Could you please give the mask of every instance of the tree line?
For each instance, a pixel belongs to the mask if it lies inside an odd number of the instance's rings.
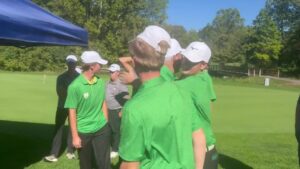
[[[127,46],[129,41],[131,40],[149,24],[159,25],[163,27],[185,47],[191,42],[197,40],[205,41],[212,48],[213,54],[212,62],[219,64],[226,64],[230,63],[252,68],[277,68],[294,75],[300,75],[300,0],[267,0],[265,6],[259,13],[251,26],[245,25],[244,20],[241,16],[239,10],[232,8],[219,10],[213,21],[200,30],[187,30],[181,25],[171,25],[166,23],[167,16],[166,9],[168,4],[168,0],[32,0],[37,4],[71,22],[86,29],[89,34],[89,50],[97,50],[111,62],[117,61],[118,57],[128,54]],[[79,47],[33,47],[22,49],[14,47],[0,47],[0,69],[14,71],[56,71],[64,69],[64,58],[69,54],[80,55],[81,51],[86,49]],[[194,22],[201,22],[196,17]]]

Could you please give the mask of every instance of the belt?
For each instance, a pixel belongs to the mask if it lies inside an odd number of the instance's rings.
[[[206,152],[213,150],[215,147],[215,145],[211,145],[206,147]]]

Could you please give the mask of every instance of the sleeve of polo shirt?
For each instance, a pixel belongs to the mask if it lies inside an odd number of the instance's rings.
[[[202,120],[200,116],[199,115],[199,114],[195,108],[193,108],[192,112],[191,110],[192,114],[192,131],[195,131],[199,129],[204,127],[204,123],[205,125],[203,118]]]
[[[215,91],[213,85],[213,83],[211,77],[209,79],[209,89],[210,95],[210,99],[213,103],[216,99],[216,96]]]
[[[67,96],[66,101],[64,106],[65,108],[69,108],[76,109],[78,105],[79,101],[79,98],[76,92],[77,92],[76,87],[72,85],[71,84],[68,88]]]
[[[208,83],[205,81],[201,81],[195,85],[191,87],[191,92],[192,90],[191,95],[193,100],[196,105],[204,101],[205,100],[210,100],[211,95],[210,94],[209,88],[210,88]]]
[[[195,105],[192,100],[190,96],[190,99],[186,99],[187,103],[188,101],[187,105],[189,105],[188,108],[189,106],[189,110],[187,111],[191,112],[192,127],[192,131],[195,131],[201,128],[203,128],[204,123],[203,119],[200,118],[202,117],[200,117],[196,107],[195,106]]]
[[[145,151],[144,138],[142,126],[139,120],[135,116],[133,112],[132,113],[128,107],[129,106],[125,106],[122,115],[121,132],[121,136],[119,148],[119,153],[122,159],[126,161],[139,161],[143,158]]]

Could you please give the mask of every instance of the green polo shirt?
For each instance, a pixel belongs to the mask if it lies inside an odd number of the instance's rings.
[[[166,66],[162,66],[162,68],[160,70],[160,76],[167,81],[173,81],[177,78],[176,77],[172,71]]]
[[[209,96],[212,102],[213,102],[217,99],[216,96],[213,85],[212,79],[207,70],[205,70],[203,71],[204,77],[205,77],[207,82],[208,82],[208,88],[210,96]]]
[[[216,143],[216,140],[212,130],[211,117],[211,105],[210,107],[211,99],[211,94],[209,88],[209,82],[207,81],[207,77],[204,72],[203,74],[202,72],[195,75],[187,77],[181,80],[175,82],[178,86],[187,91],[191,95],[198,112],[201,118],[205,120],[205,124],[203,129],[206,137],[206,141],[207,145],[208,146],[212,145]]]
[[[102,106],[105,98],[105,84],[103,80],[95,77],[92,83],[88,82],[88,81],[82,74],[74,80],[68,88],[68,93],[65,105],[65,108],[76,109],[77,127],[78,132],[83,133],[93,133],[97,131],[103,127],[107,123],[102,110]]]
[[[127,161],[139,161],[141,169],[190,169],[195,168],[195,164],[193,152],[192,137],[192,132],[202,127],[203,121],[202,123],[192,102],[191,97],[172,82],[166,82],[162,77],[158,77],[144,83],[134,97],[126,103],[123,109],[121,128],[121,137],[119,149],[119,153],[122,158]]]

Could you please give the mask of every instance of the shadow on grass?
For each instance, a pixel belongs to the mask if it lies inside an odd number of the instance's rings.
[[[228,156],[224,154],[219,154],[219,164],[223,167],[221,168],[228,169],[252,169],[254,168],[238,160]]]
[[[1,168],[5,168],[16,169],[23,168],[39,161],[49,152],[54,129],[54,125],[33,123],[32,123],[5,121],[0,120],[0,152],[1,156],[0,160]]]
[[[0,120],[0,152],[1,156],[0,160],[1,168],[14,169],[22,169],[33,164],[38,162],[43,159],[43,157],[49,153],[53,134],[54,129],[54,125],[34,123],[20,122],[6,121]],[[254,169],[250,166],[249,166],[238,160],[223,154],[219,154],[219,164],[225,169]],[[120,161],[115,161],[114,163],[115,165],[111,168],[118,168],[120,164]],[[63,151],[65,147],[63,144]]]
[[[6,121],[0,120],[0,164],[1,164],[0,168],[7,169],[23,169],[42,160],[45,156],[49,154],[52,139],[54,130],[54,125],[46,124],[32,123],[22,122]],[[112,162],[113,163],[112,168],[115,169],[119,168],[121,160],[117,160]],[[66,132],[63,133],[65,134],[61,152],[62,153],[66,147]],[[67,127],[64,129],[67,130]]]

